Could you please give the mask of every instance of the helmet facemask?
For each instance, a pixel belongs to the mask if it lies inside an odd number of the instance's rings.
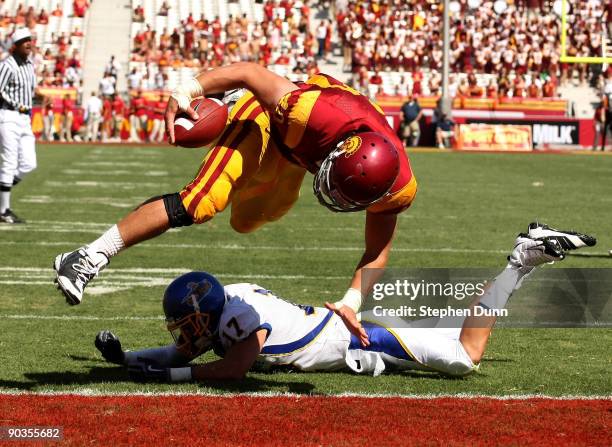
[[[313,182],[313,192],[319,201],[319,203],[334,212],[354,212],[364,210],[368,205],[361,205],[352,202],[343,197],[333,184],[331,180],[331,174],[333,166],[335,160],[344,153],[343,147],[344,139],[336,147],[324,160],[315,175]]]
[[[193,358],[205,352],[211,348],[213,342],[214,334],[209,330],[210,316],[208,313],[195,312],[177,321],[172,321],[166,320],[167,324],[167,328],[170,332],[176,344],[177,350],[186,355]]]
[[[315,175],[313,183],[313,192],[322,205],[335,212],[354,212],[363,210],[387,196],[399,171],[399,163],[396,149],[384,136],[374,132],[366,132],[351,135],[340,141],[332,152],[324,159]],[[390,172],[388,163],[394,163]]]

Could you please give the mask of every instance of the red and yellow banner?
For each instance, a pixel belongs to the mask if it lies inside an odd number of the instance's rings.
[[[505,151],[531,151],[533,147],[531,129],[530,125],[509,125],[487,124],[459,124],[455,135],[456,144],[456,148],[460,150]]]

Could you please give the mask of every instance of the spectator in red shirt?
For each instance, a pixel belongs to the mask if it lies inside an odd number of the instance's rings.
[[[113,139],[118,141],[121,137],[121,131],[124,119],[125,109],[125,104],[120,95],[114,94],[112,97],[112,109],[113,123],[113,127],[112,131]]]
[[[84,17],[88,7],[89,7],[89,2],[86,0],[74,0],[73,4],[73,8],[74,16],[77,17],[83,18]]]
[[[474,73],[470,73],[468,76],[468,81],[469,97],[474,98],[482,98],[484,92],[482,88],[478,85],[477,79]]]
[[[140,135],[147,132],[147,124],[148,120],[147,113],[147,106],[145,100],[142,96],[142,92],[139,90],[131,100],[130,121],[130,142],[142,142]]]
[[[155,143],[162,143],[164,139],[164,135],[165,131],[164,126],[164,114],[166,106],[167,99],[164,95],[160,95],[158,100],[151,100],[149,103],[150,113],[150,117],[152,121],[152,127],[151,132],[149,136],[149,141]]]
[[[70,95],[66,94],[62,101],[62,127],[60,133],[60,141],[66,141],[71,142],[73,141],[72,134],[72,127],[74,119],[73,108],[74,110],[74,102]]]
[[[105,96],[103,100],[102,117],[102,128],[101,132],[102,138],[102,142],[107,142],[110,140],[112,133],[112,125],[113,121],[112,110],[112,102],[109,97]]]
[[[133,21],[136,22],[142,23],[145,19],[144,14],[144,9],[142,5],[138,5],[134,10],[133,15]]]
[[[540,90],[538,86],[535,81],[534,79],[529,86],[527,88],[527,96],[530,98],[536,98],[541,97]]]
[[[543,89],[542,96],[545,98],[550,98],[555,97],[556,93],[556,88],[555,84],[549,76],[543,86],[542,91]]]

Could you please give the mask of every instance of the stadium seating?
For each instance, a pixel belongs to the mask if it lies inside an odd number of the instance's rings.
[[[0,39],[5,40],[9,37],[15,26],[26,26],[25,20],[18,14],[20,6],[26,11],[32,8],[34,18],[31,22],[32,30],[37,42],[37,48],[34,57],[39,75],[43,85],[58,87],[77,87],[81,77],[80,58],[84,50],[84,33],[87,17],[78,17],[74,16],[73,0],[4,0],[1,13],[6,18],[0,28]],[[73,71],[65,72],[74,56],[79,62],[79,66],[75,66]],[[40,13],[44,10],[48,14],[46,23],[40,23]],[[53,11],[58,11],[62,14],[53,15]],[[60,73],[55,73],[57,68]],[[60,58],[62,62],[58,65]]]
[[[496,13],[493,1],[454,2],[457,9],[451,12],[450,49],[451,71],[456,73],[457,84],[470,72],[477,73],[478,86],[485,87],[491,81],[499,83],[496,74],[503,71],[510,82],[517,76],[524,75],[526,87],[539,78],[551,77],[559,83],[568,80],[575,70],[581,82],[587,81],[588,66],[582,63],[572,66],[560,63],[560,19],[553,11],[551,2],[540,2],[544,8],[534,7],[534,2],[509,1],[505,13]],[[410,72],[421,71],[423,75],[422,84],[423,94],[428,94],[431,73],[438,73],[441,67],[442,47],[441,35],[442,9],[439,2],[415,0],[400,2],[367,2],[359,0],[349,0],[337,11],[336,24],[343,47],[344,65],[354,73],[354,82],[371,95],[379,90],[386,94],[393,94],[394,84],[401,76],[395,74],[385,75],[384,72],[405,71],[408,85],[412,89]],[[605,24],[603,20],[603,4],[586,0],[576,0],[568,16],[568,53],[583,56],[602,56],[601,42],[605,40]],[[374,70],[380,71],[383,79],[382,88],[367,85],[360,67],[366,67],[371,76]],[[478,5],[476,9],[469,9],[469,4]]]
[[[239,40],[244,40],[248,43],[254,42],[264,36],[271,40],[268,31],[278,33],[279,46],[269,45],[269,54],[262,51],[260,55],[273,70],[297,80],[304,78],[308,64],[313,65],[314,57],[298,60],[305,50],[306,33],[299,33],[292,45],[289,39],[281,39],[280,36],[288,36],[291,31],[291,25],[286,12],[290,11],[292,23],[296,26],[302,18],[302,2],[287,1],[282,8],[278,2],[271,6],[274,19],[278,18],[278,31],[274,30],[275,26],[267,27],[268,22],[265,13],[266,5],[250,0],[229,1],[225,0],[133,0],[132,5],[134,11],[139,10],[143,16],[134,15],[131,33],[132,41],[143,38],[143,33],[150,32],[155,34],[154,43],[144,43],[149,47],[159,48],[161,37],[166,31],[169,35],[176,29],[182,50],[185,45],[187,23],[194,29],[198,20],[205,20],[212,26],[213,22],[218,21],[222,27],[218,36],[211,35],[208,42],[220,45],[222,55],[207,61],[197,57],[188,58],[175,49],[167,55],[161,55],[159,51],[140,51],[133,44],[133,53],[130,65],[130,72],[134,69],[144,77],[142,87],[147,88],[157,87],[153,81],[161,69],[165,82],[165,89],[172,89],[178,84],[190,78],[198,71],[210,64],[217,65],[234,61],[227,54],[227,44],[237,46]],[[246,30],[242,30],[239,39],[232,39],[227,32],[227,25],[233,20],[244,17],[248,23]],[[235,50],[235,60],[258,60],[258,56],[251,51],[240,54]],[[193,39],[193,57],[198,45],[198,31],[196,28]],[[167,13],[159,14],[164,3],[168,6]],[[294,69],[298,64],[303,68],[294,74]],[[256,30],[256,24],[262,24],[261,28]]]

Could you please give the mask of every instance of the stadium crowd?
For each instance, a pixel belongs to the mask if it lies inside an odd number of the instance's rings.
[[[168,70],[187,67],[199,70],[241,61],[252,61],[259,62],[267,66],[274,65],[285,66],[290,73],[304,74],[317,72],[315,35],[311,32],[310,11],[309,3],[293,0],[268,0],[263,6],[263,21],[259,22],[248,18],[246,12],[240,16],[230,16],[224,24],[219,16],[211,20],[206,19],[203,13],[200,17],[195,17],[191,14],[181,22],[178,28],[157,30],[152,23],[146,23],[143,7],[138,5],[133,12],[133,21],[144,23],[145,27],[133,36],[131,61],[144,63],[130,71],[130,89],[143,88],[163,89],[167,84]],[[158,17],[167,15],[171,6],[164,2],[157,13]],[[331,36],[331,22],[328,28]]]
[[[0,34],[4,37],[0,52],[0,59],[4,59],[8,54],[11,43],[10,36],[16,28],[25,26],[29,28],[33,34],[35,43],[32,57],[41,87],[70,88],[79,88],[82,80],[81,44],[83,36],[82,21],[90,5],[90,0],[72,0],[72,6],[71,19],[67,28],[60,27],[59,21],[67,15],[59,1],[49,12],[43,8],[37,10],[32,6],[26,7],[22,2],[18,5],[16,11],[8,11],[4,0],[0,2]],[[47,32],[47,27],[52,26],[57,31]]]
[[[470,79],[463,79],[462,83],[456,86],[459,93],[474,97],[487,96],[495,89],[501,94],[509,94],[516,96],[550,96],[550,86],[545,87],[548,78],[556,85],[563,84],[570,78],[572,68],[577,70],[580,82],[586,82],[589,68],[588,64],[560,64],[560,19],[553,10],[551,1],[529,0],[509,0],[505,11],[496,13],[493,1],[461,0],[456,3],[451,19],[450,63],[452,72],[459,73],[494,74],[497,79],[488,87],[470,85]],[[343,52],[345,70],[352,72],[360,85],[373,81],[365,73],[374,71],[402,71],[414,73],[417,83],[413,89],[419,90],[420,72],[440,72],[442,63],[442,3],[434,0],[338,0],[336,21]],[[567,54],[578,56],[602,56],[602,41],[606,26],[610,28],[610,3],[593,0],[579,0],[573,4],[568,17],[569,24]],[[439,77],[433,75],[430,82],[430,94],[438,94]],[[530,84],[535,84],[529,93]],[[534,82],[526,82],[527,77]]]

